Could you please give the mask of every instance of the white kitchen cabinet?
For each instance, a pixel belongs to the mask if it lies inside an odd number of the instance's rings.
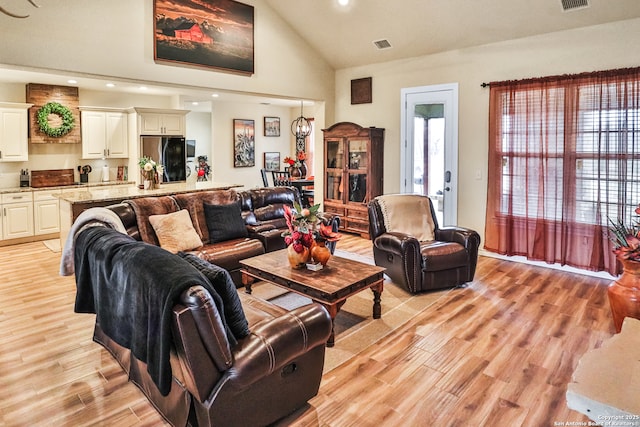
[[[185,136],[185,116],[190,111],[184,110],[160,110],[135,108],[138,113],[139,135],[160,135]]]
[[[125,111],[86,109],[81,108],[81,124],[83,159],[108,158],[128,158],[128,115]]]
[[[8,103],[0,102],[0,162],[20,162],[28,160],[28,109],[33,104],[15,103]]]
[[[2,216],[2,239],[12,239],[34,236],[34,220],[32,192],[17,192],[15,193],[8,193],[2,194],[0,208],[0,213]]]
[[[58,233],[60,230],[59,199],[55,195],[61,193],[61,190],[33,191],[34,217],[34,235],[40,235],[54,233]]]

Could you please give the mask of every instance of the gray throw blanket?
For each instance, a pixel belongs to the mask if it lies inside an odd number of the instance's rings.
[[[172,375],[169,359],[172,342],[172,309],[182,292],[195,285],[201,285],[213,296],[219,298],[207,278],[185,260],[158,247],[137,241],[129,236],[106,227],[90,227],[80,232],[76,238],[74,259],[77,291],[74,311],[81,313],[95,313],[97,322],[105,333],[118,344],[131,350],[136,357],[147,364],[147,370],[162,395],[167,395],[171,389]]]

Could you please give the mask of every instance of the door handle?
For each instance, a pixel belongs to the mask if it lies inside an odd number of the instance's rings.
[[[445,174],[445,182],[447,183],[451,182],[451,173],[450,171],[446,171]]]
[[[450,191],[451,190],[450,187],[446,186],[448,187],[445,187],[445,191]]]

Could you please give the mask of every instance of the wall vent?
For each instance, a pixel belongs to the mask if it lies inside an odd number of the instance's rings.
[[[589,6],[589,1],[587,0],[561,0],[563,11],[571,11],[586,8],[590,7]]]
[[[379,50],[391,48],[392,46],[388,40],[384,39],[381,40],[373,41],[373,43]]]

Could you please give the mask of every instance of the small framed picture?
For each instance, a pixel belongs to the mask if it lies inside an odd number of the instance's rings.
[[[280,171],[280,152],[264,152],[264,166],[265,170],[270,171]]]
[[[268,117],[264,116],[264,136],[269,137],[280,137],[280,117]]]
[[[356,79],[351,80],[351,105],[357,104],[372,103],[372,77]]]

